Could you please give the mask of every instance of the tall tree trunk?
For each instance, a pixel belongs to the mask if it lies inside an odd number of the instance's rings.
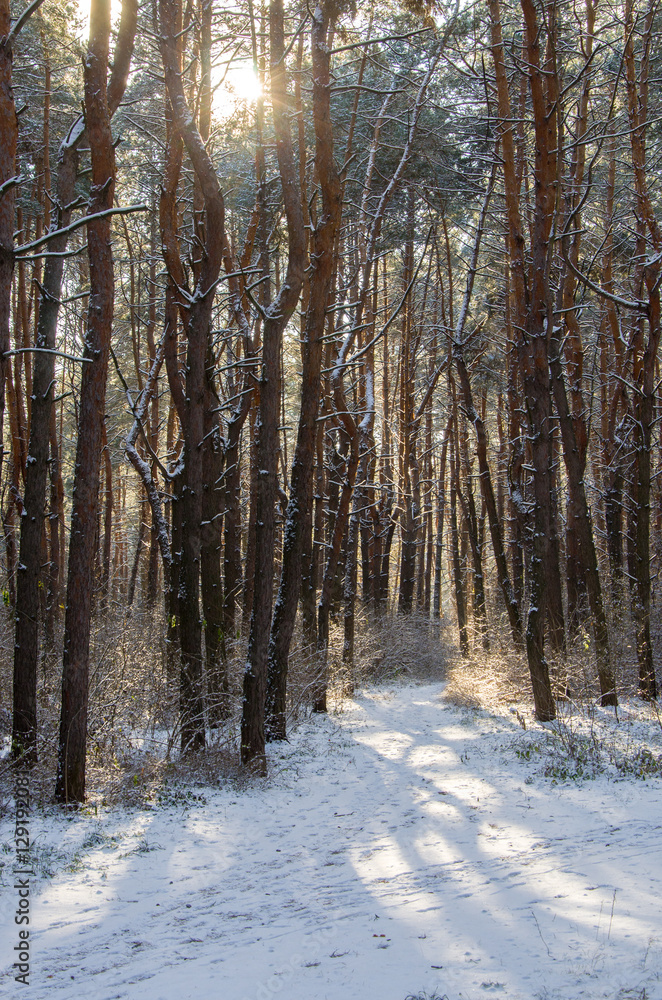
[[[537,717],[542,721],[554,719],[556,713],[544,648],[551,533],[551,391],[548,360],[548,333],[552,320],[549,286],[549,263],[548,246],[555,204],[556,166],[556,106],[553,92],[556,81],[556,66],[546,58],[544,73],[540,63],[540,32],[533,0],[520,0],[525,24],[525,40],[535,137],[535,206],[531,231],[530,267],[525,266],[525,243],[518,202],[519,185],[516,170],[511,111],[504,57],[499,0],[489,0],[493,56],[497,86],[508,227],[508,243],[516,312],[513,325],[517,330],[517,350],[524,394],[523,404],[527,415],[533,472],[533,537],[529,571],[531,592],[526,634],[527,656]]]
[[[55,799],[62,803],[85,801],[88,688],[89,643],[99,488],[99,475],[105,408],[107,371],[113,318],[114,278],[110,215],[87,223],[90,272],[90,292],[79,408],[78,433],[75,465],[65,620],[61,710]],[[107,77],[110,31],[110,0],[93,0],[90,15],[90,40],[84,70],[86,123],[92,163],[90,214],[107,211],[113,207],[115,180],[115,160],[107,95]]]
[[[153,197],[151,207],[150,236],[150,262],[148,276],[148,321],[146,327],[150,364],[152,369],[156,360],[157,350],[155,337],[157,316],[157,283],[156,274],[158,217],[155,197]],[[159,575],[159,545],[158,524],[153,516],[150,537],[150,545],[147,587],[147,601],[150,606],[156,605],[158,593]],[[149,439],[152,455],[158,455],[159,443],[159,391],[157,385],[151,397],[149,415]],[[157,461],[153,459],[151,465],[151,480],[156,488],[157,482]]]
[[[27,738],[34,754],[34,734],[39,636],[38,610],[41,573],[41,538],[46,510],[46,485],[50,461],[51,490],[50,519],[51,552],[47,603],[46,634],[47,645],[52,646],[56,624],[59,614],[63,544],[63,489],[57,430],[53,402],[57,323],[61,296],[64,257],[68,236],[66,231],[50,240],[38,303],[36,347],[33,369],[32,408],[28,452],[34,460],[27,465],[24,501],[26,514],[22,522],[19,563],[23,568],[18,581],[19,608],[17,612],[14,657],[14,725],[21,742]],[[56,191],[51,219],[51,232],[66,228],[71,220],[78,166],[78,147],[84,134],[84,120],[81,115],[73,125],[60,147]],[[116,109],[124,92],[132,54],[137,14],[137,2],[125,0],[114,57],[114,64],[108,94],[110,114]]]
[[[241,758],[244,765],[253,764],[261,774],[266,771],[264,721],[267,684],[268,648],[272,611],[277,473],[280,388],[279,368],[282,333],[297,304],[303,282],[305,263],[305,233],[296,163],[287,114],[287,84],[284,57],[284,17],[282,0],[271,0],[269,21],[271,56],[272,102],[278,161],[288,227],[288,259],[286,276],[275,301],[265,309],[264,323],[257,450],[258,476],[256,502],[256,566],[260,568],[255,579],[244,682],[244,697],[241,730]]]
[[[558,439],[557,428],[552,424],[550,435],[551,462],[550,467],[551,490],[550,495],[550,551],[548,569],[547,630],[550,648],[559,657],[564,658],[566,654],[565,621],[563,602],[563,588],[561,578],[560,540],[558,526],[558,495],[557,482],[558,452]]]
[[[598,672],[601,690],[601,701],[604,706],[617,704],[614,675],[611,663],[607,621],[603,601],[591,520],[584,484],[586,451],[577,445],[574,426],[567,398],[565,382],[560,356],[561,345],[556,332],[550,344],[550,366],[555,399],[561,430],[568,488],[568,508],[572,510],[574,537],[580,550],[577,557],[583,569],[592,620]]]
[[[104,501],[103,538],[101,568],[101,605],[103,609],[107,609],[109,597],[111,566],[112,524],[113,506],[112,465],[105,424],[104,421],[102,442],[104,466]]]
[[[316,603],[319,576],[321,540],[323,536],[324,524],[324,493],[325,489],[324,450],[324,423],[320,420],[316,429],[314,478],[311,482],[309,498],[304,517],[305,522],[302,552],[302,592],[301,597],[304,647],[309,654],[316,649],[317,629],[317,620]]]
[[[308,304],[302,342],[302,389],[298,433],[292,468],[290,491],[284,535],[282,575],[272,623],[268,655],[267,699],[267,733],[269,739],[284,739],[286,735],[286,687],[289,650],[294,629],[301,578],[302,549],[307,522],[304,513],[310,502],[317,431],[316,421],[320,394],[321,369],[326,312],[336,266],[334,252],[341,214],[341,185],[335,162],[330,102],[330,56],[328,42],[330,4],[325,3],[313,13],[311,40],[313,68],[313,114],[316,142],[315,165],[321,188],[322,208],[312,235]]]
[[[12,61],[13,55],[9,41],[11,17],[9,0],[1,0],[0,5],[0,187],[3,191],[0,195],[0,477],[4,470],[4,432],[5,386],[8,367],[11,363],[8,353],[10,346],[11,294],[14,265],[16,158],[18,135],[18,121],[16,113],[12,85]],[[25,751],[30,743],[30,754],[33,741],[28,734],[34,725],[33,710],[26,704],[27,715],[18,732],[26,732],[27,745],[20,744],[19,751]]]
[[[414,407],[414,396],[416,365],[413,330],[413,307],[411,296],[407,295],[404,304],[400,359],[399,448],[400,504],[403,510],[400,521],[401,531],[400,584],[399,590],[398,607],[400,612],[408,613],[412,611],[415,582],[417,543],[419,527],[419,514],[414,493],[414,470],[416,463],[416,443],[413,439]],[[411,285],[414,275],[414,239],[415,209],[414,190],[411,186],[407,193],[407,238],[404,251],[403,286],[405,293]]]
[[[4,420],[7,380],[11,378],[10,339],[11,301],[14,256],[16,160],[18,128],[12,85],[12,49],[8,42],[11,26],[10,0],[0,0],[0,186],[2,190],[0,197],[0,483],[4,476]],[[36,761],[36,651],[34,674],[14,669],[14,716],[12,738],[12,753],[30,763]],[[13,530],[8,531],[5,524],[5,531],[10,599],[16,600],[12,562]],[[38,598],[26,612],[33,614],[36,622],[39,609]],[[39,552],[42,525],[41,521],[37,527],[39,534],[35,541]]]
[[[259,384],[254,394],[253,403],[249,416],[249,423],[247,436],[248,452],[247,460],[249,480],[249,513],[246,529],[246,535],[244,559],[244,569],[242,621],[242,630],[246,635],[250,626],[250,619],[253,605],[256,568],[256,529],[257,515],[256,511],[258,480],[258,470],[256,453],[259,400]]]
[[[508,264],[506,267],[505,320],[506,318],[508,386],[507,392],[508,414],[508,434],[510,455],[508,466],[508,480],[509,490],[507,523],[508,533],[507,547],[510,557],[512,579],[513,595],[518,608],[523,608],[525,590],[524,583],[524,563],[525,541],[523,528],[525,484],[523,473],[524,465],[524,451],[520,413],[519,372],[515,348],[513,324],[511,314],[511,294]]]
[[[467,617],[465,595],[460,557],[457,512],[457,473],[455,453],[455,435],[456,431],[455,426],[452,431],[453,440],[451,440],[450,453],[451,457],[450,466],[451,483],[450,488],[450,520],[452,561],[458,628],[461,654],[465,657],[469,656],[470,650],[467,628]]]
[[[442,581],[443,549],[443,533],[446,502],[446,468],[449,436],[451,429],[451,420],[448,422],[442,440],[442,449],[439,464],[439,474],[437,488],[437,529],[435,543],[435,571],[434,584],[433,615],[434,619],[440,619],[442,611],[441,595]]]
[[[222,524],[221,519],[223,491],[221,482],[224,458],[217,412],[219,405],[218,397],[210,384],[212,359],[209,359],[203,466],[203,523],[201,557],[201,588],[205,627],[205,658],[208,710],[210,725],[216,725],[230,715],[229,690],[223,636],[223,585],[221,571]]]
[[[353,689],[352,683],[354,664],[356,598],[358,567],[358,550],[360,523],[358,508],[361,494],[357,489],[354,496],[353,510],[349,520],[344,586],[343,644],[342,659],[344,667],[347,672],[344,686],[347,693],[352,693]]]
[[[179,591],[179,618],[181,657],[180,702],[182,751],[197,751],[205,746],[202,653],[202,637],[199,602],[202,517],[203,511],[203,458],[204,452],[207,351],[215,289],[222,263],[224,239],[224,201],[214,167],[188,107],[179,70],[180,58],[178,25],[182,14],[178,0],[161,0],[159,7],[161,24],[160,46],[173,122],[187,150],[203,197],[205,213],[204,250],[197,272],[196,288],[190,301],[179,303],[187,338],[185,396],[183,408],[184,460],[181,507],[182,527]],[[171,269],[178,266],[171,252],[168,262]]]
[[[457,494],[461,505],[472,556],[474,585],[473,590],[473,607],[474,623],[481,635],[484,650],[489,650],[489,640],[484,588],[482,545],[471,479],[471,468],[469,460],[466,423],[464,419],[458,443],[461,444],[461,457],[456,455],[458,472],[463,467],[465,471],[465,484],[466,498],[462,493],[459,483],[459,473],[457,479]]]
[[[655,363],[660,341],[661,327],[659,282],[662,269],[659,261],[646,267],[645,279],[649,297],[648,314],[649,334],[643,359],[641,389],[637,396],[635,405],[636,423],[635,446],[637,454],[637,513],[635,546],[636,558],[636,587],[635,618],[637,629],[637,648],[639,663],[639,693],[644,700],[655,700],[658,695],[650,627],[651,602],[650,547],[650,513],[652,429],[654,416],[656,392]]]
[[[657,699],[657,687],[650,628],[651,600],[650,551],[650,505],[652,428],[655,411],[656,390],[655,373],[661,330],[659,282],[661,271],[662,234],[654,212],[647,179],[646,148],[650,49],[655,9],[652,5],[645,15],[642,33],[643,44],[638,74],[636,68],[633,39],[636,24],[632,0],[626,0],[626,38],[624,56],[637,219],[640,228],[643,254],[639,254],[639,273],[648,296],[647,315],[649,332],[643,355],[635,372],[637,389],[633,402],[636,486],[633,490],[635,529],[631,544],[636,585],[633,601],[639,669],[639,694],[646,700]]]
[[[179,597],[182,542],[182,507],[183,473],[180,443],[175,434],[176,425],[181,435],[185,421],[185,395],[180,370],[180,362],[177,290],[185,282],[177,235],[178,208],[177,203],[177,192],[183,157],[183,142],[174,125],[170,101],[165,97],[166,138],[163,175],[159,207],[159,220],[162,249],[168,271],[164,305],[164,356],[171,401],[169,414],[167,447],[168,451],[170,494],[171,563],[166,594],[167,627],[166,631],[167,657],[169,681],[173,682],[180,659],[180,618]]]
[[[47,655],[52,655],[54,648],[56,626],[60,618],[60,608],[62,591],[64,536],[64,485],[62,475],[61,450],[58,438],[57,424],[55,407],[51,405],[49,427],[50,450],[48,462],[50,483],[48,517],[49,543],[49,560],[47,569],[48,579],[44,628],[44,644]],[[33,400],[33,423],[35,418]],[[35,371],[37,366],[35,358]]]
[[[241,485],[240,456],[241,430],[250,409],[251,394],[247,393],[244,397],[247,401],[245,412],[236,415],[230,420],[225,451],[224,488],[224,566],[223,627],[224,645],[235,637],[236,623],[236,615],[242,580],[241,551],[241,523],[240,492]]]
[[[604,331],[601,340],[601,359],[600,368],[603,385],[602,418],[601,422],[604,506],[611,584],[610,590],[615,610],[619,608],[623,573],[623,471],[618,439],[618,422],[627,409],[627,397],[623,379],[623,356],[624,350],[619,319],[614,302],[606,299],[605,306]],[[613,226],[616,174],[616,136],[610,141],[605,204],[605,243],[602,261],[602,285],[609,294],[613,294]],[[613,371],[612,389],[608,380],[608,371]],[[613,353],[612,365],[610,365],[610,341]]]

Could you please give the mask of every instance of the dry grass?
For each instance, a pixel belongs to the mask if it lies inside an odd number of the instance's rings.
[[[160,804],[196,793],[190,790],[223,781],[240,782],[245,779],[238,765],[238,736],[245,655],[245,638],[238,637],[229,646],[229,679],[234,715],[220,727],[209,731],[209,747],[203,755],[179,757],[178,677],[173,669],[169,674],[162,612],[115,607],[95,621],[91,642],[88,778],[90,803]],[[351,666],[342,660],[343,618],[332,621],[328,659],[329,711],[342,711],[346,698],[363,685],[399,680],[414,682],[447,681],[444,697],[455,706],[501,713],[514,707],[524,722],[532,717],[531,687],[525,657],[515,653],[504,623],[490,629],[491,651],[485,652],[479,637],[473,637],[471,657],[461,657],[456,645],[456,625],[450,617],[434,623],[421,614],[374,616],[358,605],[354,662]],[[45,805],[51,800],[55,777],[62,651],[56,650],[40,665],[38,714],[40,723],[38,738],[39,762],[31,774],[34,800]],[[588,633],[582,633],[569,651],[565,662],[552,665],[553,683],[560,699],[570,691],[573,705],[595,705],[599,699],[592,642]],[[288,680],[290,728],[310,714],[312,700],[321,668],[316,653],[303,649],[298,638],[292,647]],[[11,731],[12,609],[0,606],[0,736],[7,746]],[[614,663],[618,666],[619,694],[636,694],[637,669],[633,634],[626,623],[619,622],[612,611]],[[0,810],[11,794],[11,773],[7,764],[0,766]],[[662,656],[662,615],[652,623],[658,654]]]
[[[448,681],[443,697],[453,705],[507,719],[511,725],[519,724],[524,732],[507,748],[518,758],[532,762],[536,773],[554,783],[590,780],[602,775],[618,780],[629,778],[645,780],[662,777],[662,717],[656,704],[643,702],[637,696],[637,668],[633,636],[623,629],[612,642],[612,654],[620,705],[617,711],[601,707],[593,644],[589,633],[582,631],[563,658],[550,663],[550,673],[557,701],[557,719],[549,724],[541,725],[535,721],[530,679],[525,656],[502,649],[498,641],[492,642],[492,651],[486,652],[476,643],[472,657],[461,657],[458,651],[449,666]]]
[[[485,653],[479,635],[471,636],[471,657],[465,661],[457,649],[458,635],[454,607],[448,592],[448,646],[451,650],[446,697],[459,705],[478,707],[507,706],[517,703],[521,711],[528,712],[532,702],[531,689],[525,654],[519,655],[514,649],[501,596],[491,571],[487,576],[492,585],[487,588],[490,652]],[[632,619],[630,594],[624,582],[619,590],[612,590],[607,571],[602,567],[603,597],[609,628],[611,656],[619,697],[625,699],[637,696],[638,680],[635,628]],[[554,660],[549,654],[551,676],[556,693],[562,698],[567,686],[574,702],[590,702],[599,697],[591,620],[589,615],[577,638],[569,643],[565,660]],[[662,679],[662,592],[654,576],[651,618],[651,636],[658,679]]]
[[[502,709],[514,703],[527,704],[531,697],[528,670],[524,658],[516,655],[505,656],[499,653],[475,655],[465,659],[457,652],[449,667],[447,678],[448,682],[444,692],[444,699],[458,707],[473,709],[485,708],[493,711]]]
[[[238,779],[236,734],[232,722],[211,731],[209,747],[205,755],[178,757],[178,678],[168,669],[162,612],[134,609],[129,616],[124,609],[112,608],[103,616],[96,617],[91,638],[87,776],[89,805],[120,803],[134,805],[165,801],[185,795],[174,789],[185,786],[207,785],[222,778]],[[55,650],[40,666],[38,698],[38,763],[31,771],[31,789],[34,803],[43,807],[51,801],[55,782],[61,675],[61,651]],[[5,708],[0,717],[1,734],[7,747],[11,731],[11,658],[5,646],[0,655],[0,688]],[[0,766],[0,808],[10,800],[12,786],[11,767],[6,763]],[[233,686],[237,695],[237,661],[234,657]]]
[[[493,611],[490,621],[490,651],[483,650],[480,636],[473,636],[471,642],[471,656],[462,658],[456,645],[449,659],[445,699],[458,706],[499,712],[515,704],[524,715],[533,716],[531,685],[525,652],[519,653],[514,649],[505,621]],[[599,704],[600,694],[591,625],[589,620],[569,646],[564,657],[547,654],[554,693],[561,702],[569,698],[576,706]],[[619,699],[636,698],[638,687],[638,668],[634,628],[628,614],[624,615],[621,608],[608,605],[611,657]],[[662,608],[654,607],[651,622],[655,664],[662,664]],[[454,641],[457,636],[457,629],[454,621],[448,631]]]
[[[487,652],[477,649],[467,658],[461,657],[458,650],[449,667],[447,687],[444,692],[444,698],[458,707],[482,709],[498,713],[516,705],[523,714],[533,716],[533,705],[530,677],[525,655],[512,650],[508,652],[499,651]],[[569,649],[566,659],[549,657],[550,675],[555,696],[560,702],[571,700],[577,705],[599,703],[600,697],[595,661],[591,643],[586,647],[582,640]],[[632,697],[636,692],[636,684],[632,684],[629,668],[624,678],[624,670],[617,670],[617,689],[621,697]]]

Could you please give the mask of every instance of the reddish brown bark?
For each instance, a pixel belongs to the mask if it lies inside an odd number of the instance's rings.
[[[82,802],[85,798],[89,644],[98,503],[99,469],[102,443],[108,361],[113,317],[114,279],[110,215],[88,223],[87,231],[90,272],[90,293],[84,353],[87,362],[83,367],[80,397],[66,603],[61,710],[55,797],[59,803]],[[90,40],[84,68],[86,122],[92,165],[91,214],[112,208],[115,182],[115,160],[107,95],[107,77],[110,31],[110,0],[93,0],[90,15]]]
[[[202,636],[199,603],[200,586],[201,528],[203,517],[203,465],[205,424],[206,365],[212,307],[222,262],[224,234],[224,201],[215,170],[189,108],[179,70],[180,60],[179,41],[180,5],[177,0],[161,0],[159,6],[161,33],[160,46],[173,122],[187,150],[203,197],[206,215],[204,253],[200,262],[195,290],[187,303],[180,304],[187,335],[186,378],[182,427],[184,435],[181,556],[179,576],[179,618],[181,657],[180,700],[182,751],[197,751],[205,746],[202,655]],[[168,260],[170,271],[179,259],[179,253],[172,253]]]
[[[449,437],[451,430],[452,418],[451,416],[444,432],[441,453],[439,460],[439,472],[437,484],[437,497],[436,522],[434,591],[433,602],[433,619],[440,619],[442,615],[442,582],[444,526],[446,507],[446,469]]]
[[[619,603],[623,571],[623,507],[622,503],[623,483],[623,471],[617,432],[619,422],[627,408],[627,395],[623,380],[623,345],[618,315],[613,301],[607,300],[604,305],[605,313],[600,345],[601,349],[600,367],[602,388],[601,424],[604,497],[604,507],[611,582],[610,591],[617,608]],[[613,269],[613,229],[616,173],[616,137],[610,141],[605,204],[605,243],[602,261],[602,285],[609,294],[614,294]]]
[[[24,500],[26,515],[22,522],[19,562],[23,568],[18,581],[19,606],[16,623],[14,659],[14,716],[27,719],[21,732],[33,733],[35,726],[37,667],[39,652],[39,596],[42,573],[41,542],[46,511],[46,487],[48,474],[51,481],[49,518],[50,552],[45,637],[46,647],[52,647],[55,625],[59,615],[63,571],[64,493],[57,428],[53,403],[56,336],[62,284],[64,254],[69,234],[64,233],[50,240],[37,307],[36,352],[34,357],[31,417],[28,452],[33,460],[27,465]],[[84,124],[82,116],[73,125],[60,147],[54,211],[48,210],[52,232],[65,228],[71,221],[78,165],[78,147],[84,134]],[[137,12],[137,0],[125,0],[114,57],[114,63],[109,90],[109,114],[115,111],[124,92],[133,49]],[[48,140],[48,122],[45,118],[44,139]],[[48,165],[48,152],[46,148],[44,165]]]
[[[105,424],[104,422],[102,439],[104,470],[104,508],[101,565],[101,592],[102,606],[107,607],[110,585],[111,563],[112,526],[113,514],[113,481],[111,457],[107,437]]]
[[[275,510],[277,494],[277,463],[279,447],[280,357],[282,333],[298,302],[303,282],[305,262],[305,234],[298,179],[298,166],[295,158],[287,112],[288,102],[284,55],[284,17],[282,0],[271,0],[269,22],[271,58],[272,101],[277,155],[288,227],[288,251],[286,275],[275,300],[265,309],[256,454],[258,474],[256,498],[255,558],[258,571],[255,578],[243,691],[244,697],[241,730],[241,757],[243,765],[253,764],[261,773],[266,770],[264,729],[268,649],[272,610],[275,531]]]
[[[457,488],[458,480],[457,457],[456,422],[454,418],[451,434],[450,451],[450,523],[452,563],[456,609],[460,649],[463,656],[469,656],[470,650],[467,628],[467,619],[466,602],[460,554],[457,512]]]
[[[50,448],[48,462],[50,483],[48,513],[49,553],[49,560],[47,569],[48,581],[44,631],[44,647],[47,655],[52,655],[54,643],[56,625],[60,618],[64,563],[64,485],[62,476],[61,449],[58,434],[55,406],[51,406],[50,416],[49,441]],[[33,404],[33,426],[34,424],[34,408]]]
[[[551,90],[555,67],[546,61],[543,69],[540,56],[540,32],[533,0],[520,0],[525,26],[525,42],[535,138],[535,200],[530,240],[529,267],[525,263],[525,243],[520,217],[510,101],[504,57],[499,0],[489,0],[493,57],[496,75],[508,227],[508,245],[516,314],[513,325],[517,332],[517,352],[523,387],[533,467],[533,535],[529,574],[531,589],[526,635],[527,654],[537,717],[542,721],[553,719],[556,713],[544,647],[548,581],[550,568],[551,508],[551,391],[548,360],[548,332],[552,319],[549,283],[549,261],[548,244],[554,212],[556,191],[556,108]]]
[[[3,471],[4,447],[4,423],[6,371],[9,364],[11,300],[11,291],[14,266],[15,191],[16,157],[18,134],[18,122],[16,114],[12,86],[12,64],[13,54],[7,40],[10,32],[11,17],[9,0],[1,0],[0,5],[0,308],[0,476]]]
[[[486,507],[498,578],[504,601],[514,642],[519,648],[523,643],[523,628],[518,604],[511,585],[503,539],[502,527],[498,513],[487,452],[487,437],[484,422],[474,406],[472,389],[463,354],[462,345],[456,342],[454,346],[454,359],[458,372],[463,400],[467,415],[474,425],[476,437],[480,487]]]
[[[316,142],[316,168],[321,190],[322,209],[312,236],[308,303],[302,340],[302,383],[299,425],[291,476],[290,491],[284,535],[282,575],[272,623],[268,657],[267,712],[267,732],[270,739],[286,739],[286,694],[288,655],[295,624],[301,577],[301,560],[306,519],[303,513],[309,505],[313,475],[326,310],[336,265],[334,252],[341,214],[341,185],[335,162],[330,102],[329,4],[324,4],[314,13],[311,36],[313,79],[313,114]]]
[[[643,42],[638,75],[636,69],[633,39],[635,20],[633,3],[629,0],[626,4],[626,40],[624,56],[636,205],[640,245],[638,275],[640,282],[639,294],[647,293],[648,339],[642,351],[634,344],[634,377],[636,385],[633,402],[635,448],[634,479],[632,494],[635,529],[631,545],[633,567],[636,583],[633,596],[633,608],[637,631],[636,641],[639,666],[639,694],[646,700],[657,699],[657,687],[651,635],[650,510],[652,429],[655,412],[656,389],[655,372],[661,332],[660,293],[662,234],[656,218],[649,190],[646,157],[646,129],[647,125],[650,48],[652,38],[654,7],[650,7],[644,20],[642,35]]]
[[[203,484],[201,568],[201,593],[205,627],[205,668],[206,672],[208,713],[210,725],[215,725],[230,715],[229,693],[224,644],[223,621],[224,606],[221,567],[222,521],[223,501],[222,477],[224,453],[218,417],[219,401],[214,389],[210,371],[214,364],[208,358],[208,366],[205,413],[205,437],[203,467]]]

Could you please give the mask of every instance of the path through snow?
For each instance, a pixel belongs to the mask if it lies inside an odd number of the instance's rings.
[[[662,782],[596,780],[569,786],[534,777],[533,764],[517,759],[511,748],[522,732],[502,718],[454,709],[441,699],[443,684],[375,689],[350,702],[341,716],[305,722],[287,746],[270,748],[272,776],[243,792],[232,786],[204,790],[205,801],[192,806],[106,812],[101,817],[32,816],[32,833],[44,851],[50,843],[75,862],[39,884],[33,901],[31,986],[27,989],[11,981],[14,893],[8,873],[2,888],[1,986],[36,1000],[89,996],[95,1000],[272,1000],[400,1000],[419,993],[464,1000],[494,996],[517,1000],[662,999]],[[7,818],[0,825],[3,843],[11,842],[12,826]]]

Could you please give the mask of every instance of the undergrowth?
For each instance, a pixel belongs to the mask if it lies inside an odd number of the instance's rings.
[[[409,994],[404,1000],[449,1000],[445,993],[442,997],[436,992],[429,994],[422,992],[423,993]]]
[[[550,662],[550,677],[557,702],[557,719],[541,726],[534,717],[529,671],[525,656],[512,653],[506,640],[493,639],[491,651],[485,653],[475,641],[471,657],[456,656],[450,663],[444,699],[457,707],[477,711],[482,710],[523,730],[518,738],[503,747],[507,752],[532,765],[534,773],[555,783],[591,780],[603,775],[615,780],[630,778],[644,780],[662,778],[662,718],[656,704],[643,702],[638,698],[636,665],[633,661],[627,635],[621,636],[622,656],[618,661],[616,680],[620,704],[616,711],[601,707],[594,653],[590,640],[585,631],[580,633],[565,658]]]
[[[598,716],[588,710],[571,706],[553,722],[537,728],[519,738],[513,746],[513,751],[519,759],[534,764],[536,773],[554,783],[591,780],[603,775],[615,779],[633,778],[643,780],[662,777],[662,747],[651,724],[634,717]]]
[[[165,630],[162,609],[111,607],[94,618],[90,648],[90,679],[87,772],[88,804],[94,808],[119,805],[142,808],[186,807],[200,803],[205,788],[227,781],[241,787],[252,780],[239,763],[239,732],[247,638],[240,632],[226,643],[230,709],[229,718],[214,727],[207,725],[207,748],[201,753],[182,756],[179,752],[179,676],[164,639]],[[357,606],[355,651],[352,664],[343,661],[342,615],[331,620],[328,660],[328,710],[341,712],[346,699],[366,683],[403,679],[417,681],[442,679],[450,655],[437,624],[416,613],[405,617],[386,614],[378,618]],[[61,676],[61,647],[41,657],[38,690],[38,762],[31,772],[31,795],[35,808],[49,808],[52,799],[56,772]],[[291,651],[288,674],[288,732],[310,715],[321,668],[316,650],[304,649],[298,630]],[[0,609],[7,621],[0,644],[0,742],[6,759],[0,759],[0,817],[12,804],[12,769],[6,757],[11,734],[11,680],[13,667],[10,624],[7,609]]]
[[[448,1000],[446,995],[441,996],[436,993],[430,994],[424,993],[409,994],[404,1000]]]

